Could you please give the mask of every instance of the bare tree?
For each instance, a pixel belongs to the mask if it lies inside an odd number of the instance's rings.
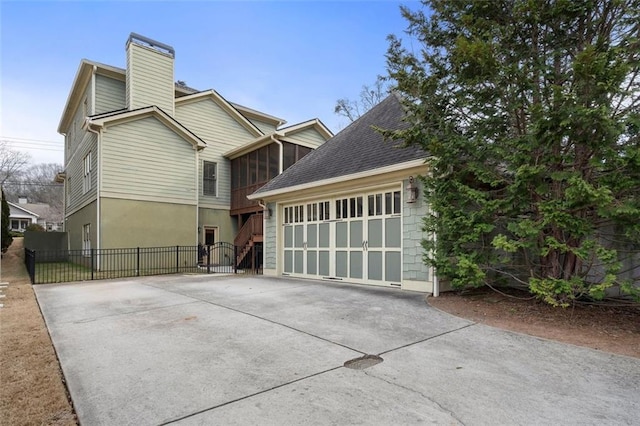
[[[10,200],[17,201],[19,196],[26,196],[30,202],[49,204],[53,209],[62,211],[63,205],[63,185],[54,182],[55,175],[63,169],[62,165],[54,163],[43,163],[30,166],[14,177],[6,186],[7,195]]]
[[[7,141],[2,140],[0,143],[0,185],[4,186],[5,182],[9,181],[18,177],[19,175],[30,161],[30,155],[13,149],[9,145]]]
[[[373,85],[363,85],[360,94],[359,100],[351,100],[344,98],[337,100],[334,110],[334,113],[341,115],[347,118],[352,122],[354,121],[378,103],[389,93],[389,89],[382,77],[378,76]]]

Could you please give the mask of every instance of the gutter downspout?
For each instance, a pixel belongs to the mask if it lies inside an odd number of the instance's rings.
[[[97,135],[96,145],[97,150],[96,155],[96,220],[97,224],[96,235],[96,249],[101,249],[101,224],[100,220],[101,214],[100,192],[101,184],[101,177],[100,168],[102,155],[101,154],[101,149],[102,145],[101,141],[102,137],[102,128],[98,131],[92,129],[89,121],[87,118],[86,125],[86,130]],[[96,258],[97,269],[100,270],[100,258],[98,255]]]
[[[96,96],[96,78],[97,66],[94,65],[93,68],[91,83],[91,108],[89,116],[95,114],[96,109],[95,106],[96,100],[95,102]]]
[[[279,170],[278,174],[282,174],[283,170],[283,146],[282,142],[277,139],[272,133],[270,137],[272,141],[279,145]]]
[[[200,194],[199,189],[199,175],[200,177],[199,168],[199,151],[197,146],[194,146],[195,154],[195,175],[196,207],[196,247],[200,242],[200,234],[199,211],[199,198]],[[217,193],[217,187],[216,189],[216,195]],[[216,184],[217,186],[217,179]]]

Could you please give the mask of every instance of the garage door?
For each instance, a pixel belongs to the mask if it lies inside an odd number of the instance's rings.
[[[402,239],[401,190],[385,190],[358,194],[284,206],[282,235],[283,241],[282,265],[284,274],[312,278],[340,280],[374,284],[399,286],[402,279],[402,264],[401,245]]]

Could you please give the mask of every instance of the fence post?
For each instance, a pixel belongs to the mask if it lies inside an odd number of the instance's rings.
[[[233,268],[234,274],[237,274],[238,261],[237,257],[238,255],[237,251],[237,247],[234,243],[233,248],[234,246],[233,264]]]
[[[94,280],[94,248],[91,248],[90,254],[91,258],[91,262],[90,260],[91,266],[91,280]]]
[[[211,261],[210,257],[211,255],[211,247],[209,244],[207,247],[207,274],[210,274],[211,270]]]
[[[136,250],[136,276],[140,277],[140,247],[137,247]]]
[[[25,254],[29,255],[28,256],[27,267],[30,278],[31,283],[35,285],[35,268],[36,254],[35,250],[25,249]]]
[[[179,271],[179,246],[176,246],[176,273],[180,272]]]

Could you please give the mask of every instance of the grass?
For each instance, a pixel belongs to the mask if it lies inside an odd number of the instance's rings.
[[[23,261],[23,238],[17,238],[2,259],[2,281],[8,282],[8,287],[0,290],[6,297],[0,300],[4,305],[0,311],[0,425],[32,425],[36,424],[57,425],[77,425],[76,417],[69,399],[55,352],[29,280]]]
[[[35,270],[35,284],[41,284],[80,281],[131,277],[138,276],[159,275],[176,274],[176,267],[167,267],[149,268],[138,271],[134,269],[122,269],[98,271],[91,273],[91,269],[82,265],[69,262],[49,262],[45,263],[37,263]],[[181,267],[178,273],[206,273],[206,268],[201,269],[195,267]],[[211,267],[213,272],[216,267]]]

